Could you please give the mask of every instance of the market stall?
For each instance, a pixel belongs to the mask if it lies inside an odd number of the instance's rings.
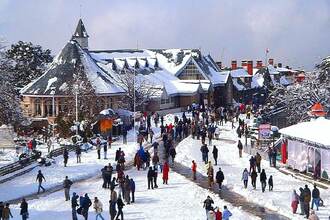
[[[330,129],[330,120],[323,118],[319,118],[308,122],[303,122],[284,128],[279,131],[287,142],[284,142],[284,146],[287,151],[287,162],[288,166],[301,172],[305,172],[313,174],[314,177],[319,178],[319,177],[330,180],[329,178],[330,172],[330,140],[328,136]]]

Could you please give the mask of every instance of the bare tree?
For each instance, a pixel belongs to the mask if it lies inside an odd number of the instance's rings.
[[[135,69],[123,69],[120,73],[116,74],[115,82],[121,87],[126,93],[120,105],[121,108],[125,108],[134,111],[134,107],[137,109],[142,109],[144,104],[157,96],[162,89],[162,86],[156,85],[141,74],[138,74]]]

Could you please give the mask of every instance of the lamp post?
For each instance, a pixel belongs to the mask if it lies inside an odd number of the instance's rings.
[[[53,142],[55,139],[55,117],[54,119],[55,115],[55,87],[51,87],[51,91],[50,93],[52,96],[52,118],[53,116],[52,130]],[[54,150],[54,144],[52,141],[52,150]]]
[[[75,117],[76,131],[76,135],[78,135],[78,85],[75,85]]]

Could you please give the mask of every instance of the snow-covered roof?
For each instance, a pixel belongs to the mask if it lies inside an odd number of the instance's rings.
[[[251,87],[252,88],[260,88],[264,86],[264,76],[260,73],[256,73],[256,74],[252,76]]]
[[[234,78],[241,78],[248,77],[252,77],[247,71],[246,69],[242,68],[241,69],[237,69],[233,70],[230,71],[230,75]]]
[[[328,136],[329,135],[330,125],[330,120],[323,118],[319,118],[312,121],[306,122],[302,122],[279,130],[279,131],[282,135],[291,137],[315,143],[320,144],[328,148],[330,148],[330,140]]]
[[[120,93],[124,93],[124,91],[121,87],[117,86],[111,77],[101,68],[97,65],[89,54],[80,47],[78,43],[70,40],[55,58],[47,71],[40,77],[26,86],[21,90],[21,94],[26,95],[44,95],[46,96],[53,95],[52,90],[56,96],[67,95],[72,95],[73,86],[76,82],[77,73],[82,74],[82,77],[87,79],[89,83],[92,87],[96,95],[108,95]],[[81,66],[83,70],[80,70]]]
[[[82,21],[82,19],[79,19],[79,21],[75,31],[73,35],[73,38],[84,38],[89,37],[87,33],[86,29]]]

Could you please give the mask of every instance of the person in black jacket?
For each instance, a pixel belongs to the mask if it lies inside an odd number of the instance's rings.
[[[262,188],[262,192],[264,192],[266,187],[266,183],[267,177],[264,169],[262,169],[262,171],[260,175],[260,180]]]
[[[75,152],[76,150],[76,155],[77,163],[81,163],[81,149],[79,145],[76,145]]]
[[[269,190],[269,191],[273,191],[273,178],[271,174],[268,180]]]
[[[71,199],[72,215],[72,220],[76,220],[78,219],[77,216],[77,212],[76,208],[80,205],[78,205],[78,200],[79,196],[74,192]]]
[[[125,205],[122,200],[121,196],[120,194],[117,201],[117,205],[118,209],[117,215],[115,219],[118,220],[120,214],[121,220],[122,220],[124,219],[123,212],[122,210]]]
[[[63,154],[64,163],[64,167],[68,167],[67,166],[69,155],[68,150],[66,149],[64,149]]]
[[[26,198],[23,198],[20,206],[21,211],[20,209],[20,215],[22,216],[22,220],[27,220],[28,216],[28,204],[25,199]]]
[[[45,191],[45,190],[43,186],[42,185],[43,180],[46,181],[44,176],[41,171],[40,169],[38,172],[38,174],[36,178],[36,182],[37,180],[39,184],[38,187],[38,194],[40,193],[40,189],[42,189],[44,193]]]
[[[149,190],[151,186],[152,189],[154,189],[153,184],[153,179],[155,174],[154,173],[154,169],[153,171],[152,167],[149,167],[148,173],[147,174],[148,184],[148,188]]]
[[[238,145],[237,146],[239,150],[239,156],[241,159],[242,155],[243,146],[240,140],[238,140]]]
[[[314,185],[314,189],[312,191],[312,204],[311,209],[313,209],[315,203],[317,210],[319,210],[320,196],[320,192],[315,183]]]
[[[217,147],[216,147],[214,144],[212,153],[214,158],[215,164],[216,165],[217,165],[218,151]]]
[[[254,170],[252,170],[251,175],[251,181],[252,185],[254,188],[255,190],[256,188],[256,180],[258,175],[256,171]]]
[[[3,201],[0,201],[0,220],[2,217],[2,213],[4,208],[4,204]]]
[[[216,180],[219,185],[219,189],[220,191],[222,187],[222,183],[224,179],[224,175],[220,167],[219,170],[216,174]]]
[[[207,196],[207,199],[204,201],[203,206],[204,207],[206,212],[206,216],[208,217],[209,211],[212,210],[213,210],[212,204],[214,204],[214,202],[210,196]]]
[[[84,216],[85,220],[89,219],[88,218],[88,214],[89,208],[92,204],[92,203],[87,193],[86,193],[82,200],[81,204],[80,205],[82,209],[82,215]]]

